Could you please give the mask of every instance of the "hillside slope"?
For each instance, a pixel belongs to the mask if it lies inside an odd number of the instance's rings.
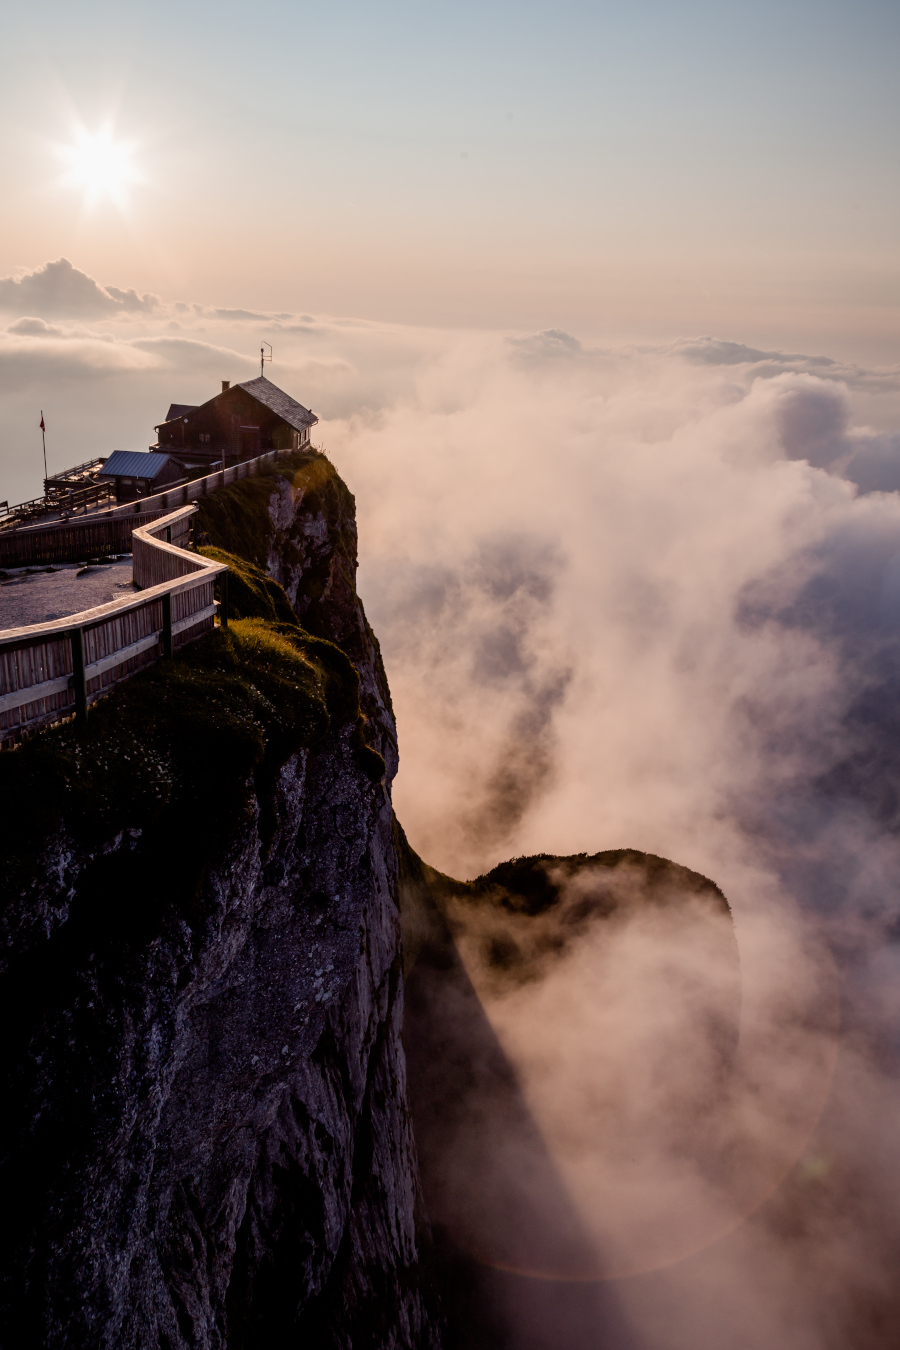
[[[3,909],[5,1038],[1,1056],[8,1108],[3,1121],[4,1259],[0,1322],[3,1344],[143,1350],[250,1350],[305,1343],[326,1347],[426,1347],[439,1342],[439,1315],[422,1258],[422,1219],[400,1037],[403,993],[390,783],[396,764],[396,735],[380,658],[356,594],[353,501],[328,464],[311,457],[290,467],[293,480],[318,475],[320,498],[298,517],[297,537],[315,541],[318,568],[303,613],[315,634],[277,618],[243,620],[123,685],[92,714],[90,735],[81,743],[70,726],[51,730],[0,761],[7,870]],[[209,501],[209,530],[230,508],[252,544],[255,526],[266,536],[267,496],[304,492],[277,474]]]
[[[471,883],[444,877],[415,856],[391,810],[390,785],[398,765],[397,732],[379,648],[356,592],[356,527],[353,497],[324,457],[311,453],[213,494],[201,504],[204,551],[230,563],[232,623],[122,685],[92,711],[87,738],[65,725],[0,757],[4,851],[1,995],[7,1033],[0,1054],[6,1096],[0,1169],[4,1206],[0,1341],[64,1350],[275,1350],[305,1344],[320,1350],[403,1350],[506,1345],[509,1321],[497,1269],[593,1280],[597,1256],[529,1098],[527,1076],[501,1033],[503,1008],[552,986],[573,960],[655,916],[685,933],[726,972],[704,1007],[714,1059],[726,1068],[734,1044],[741,984],[728,904],[713,883],[663,859],[626,850],[569,858],[517,858]]]

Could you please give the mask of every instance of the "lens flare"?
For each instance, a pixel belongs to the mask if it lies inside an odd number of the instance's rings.
[[[133,162],[134,146],[116,140],[111,126],[106,126],[93,133],[81,127],[76,131],[74,143],[61,149],[62,156],[67,165],[64,181],[70,187],[82,189],[86,206],[93,206],[108,200],[120,207],[125,207],[128,186],[139,181],[139,175]]]

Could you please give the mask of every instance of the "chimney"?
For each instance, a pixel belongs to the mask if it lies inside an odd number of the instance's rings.
[[[228,391],[230,387],[230,380],[221,380],[222,388],[222,392]]]

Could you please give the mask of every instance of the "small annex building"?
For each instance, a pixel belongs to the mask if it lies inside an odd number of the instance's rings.
[[[189,469],[221,464],[225,466],[253,458],[270,450],[295,450],[309,444],[311,428],[318,422],[317,416],[263,376],[233,386],[223,379],[221,392],[202,405],[171,404],[164,421],[156,427],[158,442],[151,450],[175,455]]]
[[[115,488],[116,500],[123,502],[134,500],[142,496],[150,496],[171,484],[183,480],[186,476],[183,464],[167,453],[128,451],[114,451],[96,475],[96,481],[100,483],[113,481]]]

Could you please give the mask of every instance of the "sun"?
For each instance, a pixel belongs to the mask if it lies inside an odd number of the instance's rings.
[[[69,186],[83,190],[86,205],[91,206],[109,200],[121,207],[125,206],[128,186],[140,180],[133,159],[133,146],[115,139],[112,129],[106,126],[93,133],[83,128],[76,129],[74,143],[60,149],[67,167],[64,180]]]

